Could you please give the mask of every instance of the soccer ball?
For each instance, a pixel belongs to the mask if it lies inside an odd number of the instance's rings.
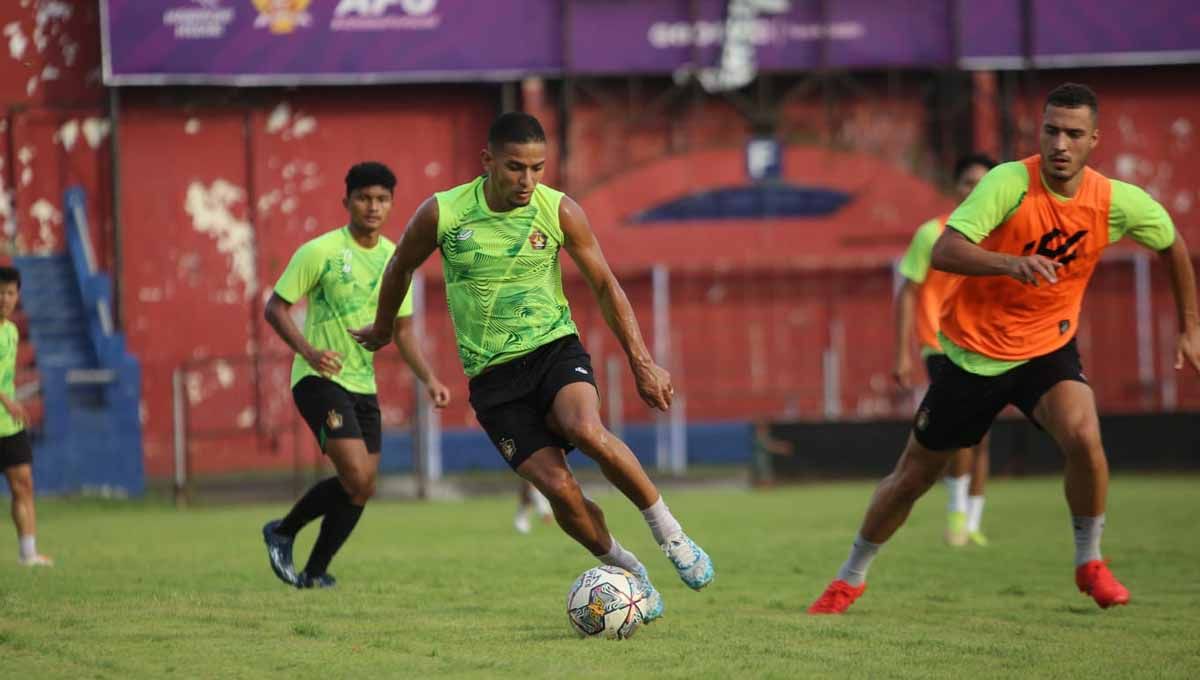
[[[571,586],[567,599],[567,614],[571,627],[580,638],[592,638],[625,639],[632,636],[641,625],[644,615],[645,600],[640,583],[636,576],[625,570],[614,566],[603,565],[586,570]]]

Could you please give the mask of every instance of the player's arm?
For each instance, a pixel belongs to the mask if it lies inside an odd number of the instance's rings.
[[[645,344],[632,307],[606,260],[582,209],[574,200],[564,195],[559,206],[559,218],[564,237],[564,247],[577,265],[595,296],[607,324],[618,339],[627,357],[641,397],[649,406],[662,410],[670,408],[674,390],[669,373],[656,364]]]
[[[912,363],[910,347],[910,343],[914,330],[914,321],[918,284],[905,277],[904,281],[896,297],[895,304],[895,341],[896,361],[893,376],[899,386],[906,389],[912,387]]]
[[[341,369],[341,356],[335,351],[314,349],[296,325],[290,313],[292,303],[280,296],[278,292],[274,292],[265,307],[264,316],[266,320],[280,338],[297,354],[304,358],[307,363],[320,374],[327,377],[339,373]]]
[[[931,259],[931,266],[935,269],[968,276],[1009,276],[1023,283],[1038,286],[1039,277],[1052,284],[1057,282],[1056,270],[1063,265],[1042,255],[1017,256],[987,250],[972,242],[952,225],[943,232],[935,244]]]
[[[414,328],[411,315],[395,317],[393,341],[403,358],[414,374],[426,387],[430,398],[436,408],[443,408],[450,403],[450,391],[432,372],[421,350]]]
[[[934,245],[931,257],[931,266],[935,269],[968,276],[1009,276],[1023,283],[1037,286],[1039,277],[1050,283],[1057,282],[1056,270],[1061,264],[1041,255],[1017,256],[990,251],[978,245],[998,226],[1007,221],[1024,200],[1031,180],[1028,170],[1022,162],[1010,162],[1000,164],[988,172],[966,199],[951,214],[947,226]]]
[[[17,400],[6,395],[0,394],[0,402],[9,413],[15,421],[24,426],[28,421],[28,415],[26,410]]]
[[[1168,248],[1159,251],[1160,258],[1167,269],[1176,305],[1179,330],[1178,350],[1175,365],[1176,370],[1183,368],[1185,359],[1196,371],[1200,373],[1200,313],[1198,309],[1195,277],[1190,255],[1186,244],[1181,234],[1176,233],[1174,240]]]
[[[429,197],[417,210],[409,221],[384,274],[380,287],[380,295],[374,324],[360,329],[347,329],[360,345],[373,352],[378,350],[393,340],[395,320],[402,304],[409,291],[414,273],[437,248],[437,233],[439,214],[436,197]]]
[[[1157,252],[1168,273],[1176,306],[1179,337],[1175,368],[1182,369],[1185,361],[1200,373],[1200,313],[1198,309],[1195,276],[1189,251],[1183,236],[1179,234],[1165,208],[1142,189],[1128,183],[1112,180],[1112,197],[1110,207],[1110,229],[1115,229],[1115,234],[1110,231],[1111,241],[1126,234],[1141,245]]]
[[[898,292],[895,302],[894,318],[896,335],[895,342],[896,361],[893,376],[899,386],[906,389],[912,386],[912,363],[911,340],[914,334],[914,324],[917,295],[920,286],[926,279],[930,264],[930,254],[941,228],[940,220],[935,219],[922,224],[915,232],[907,250],[898,265],[897,271],[903,278],[903,284]]]
[[[28,421],[28,415],[25,409],[16,398],[0,393],[0,403],[20,425],[25,425]],[[15,357],[0,356],[0,362],[12,361],[15,368]],[[17,342],[14,342],[12,349],[13,354],[17,355]]]

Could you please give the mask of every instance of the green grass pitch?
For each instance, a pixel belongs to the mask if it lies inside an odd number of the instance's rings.
[[[264,521],[283,513],[283,506],[240,506],[178,510],[151,502],[41,501],[40,546],[59,561],[54,569],[30,570],[17,566],[15,538],[0,539],[0,676],[15,678],[507,677],[836,678],[1172,678],[1200,678],[1200,486],[1196,477],[1121,477],[1112,482],[1104,549],[1134,598],[1129,606],[1103,612],[1074,588],[1069,519],[1058,479],[999,480],[990,487],[983,526],[993,543],[987,548],[949,549],[941,543],[945,493],[936,487],[873,565],[867,594],[843,617],[812,617],[803,613],[844,560],[872,486],[859,481],[760,491],[668,489],[666,501],[715,560],[717,578],[707,590],[694,594],[679,582],[634,509],[615,492],[597,495],[618,538],[645,561],[666,602],[666,616],[628,641],[577,640],[569,630],[563,606],[568,586],[594,560],[553,526],[538,525],[529,537],[512,530],[513,499],[492,497],[456,503],[373,502],[332,568],[340,585],[331,591],[290,591],[271,576],[258,530]],[[296,561],[302,565],[316,530],[311,525],[298,540]]]

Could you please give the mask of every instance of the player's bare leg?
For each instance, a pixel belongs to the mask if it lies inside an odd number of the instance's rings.
[[[592,384],[580,382],[566,385],[557,394],[547,419],[550,428],[575,445],[586,455],[596,461],[606,478],[637,506],[642,513],[654,537],[686,585],[695,590],[705,587],[715,577],[711,559],[684,531],[663,501],[659,492],[627,445],[604,427],[599,414],[599,398]]]
[[[924,447],[910,434],[907,445],[893,472],[883,479],[876,488],[848,559],[840,569],[837,577],[807,611],[816,614],[842,613],[865,591],[867,570],[882,544],[888,540],[903,525],[916,501],[934,485],[945,468],[949,452],[935,452]]]
[[[602,510],[583,494],[581,487],[567,464],[564,452],[557,447],[546,447],[536,451],[518,465],[515,472],[528,481],[548,500],[555,519],[563,530],[605,564],[622,568],[641,577],[648,598],[652,603],[646,622],[660,617],[664,611],[661,598],[650,581],[645,567],[633,553],[625,549],[609,531]]]
[[[36,517],[32,468],[31,464],[23,464],[6,467],[4,471],[11,493],[11,515],[17,532],[19,543],[19,563],[28,566],[53,566],[53,560],[46,556],[38,553],[36,547]]]
[[[1051,388],[1040,400],[1034,412],[1035,417],[1057,443],[1065,458],[1064,490],[1071,513],[1075,537],[1076,583],[1080,590],[1092,596],[1100,607],[1126,604],[1130,598],[1128,590],[1112,575],[1101,555],[1100,542],[1104,527],[1108,478],[1108,466],[1100,435],[1099,424],[1092,389],[1085,382],[1063,381]]]

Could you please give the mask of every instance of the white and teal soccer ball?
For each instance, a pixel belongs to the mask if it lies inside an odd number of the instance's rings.
[[[628,571],[617,567],[603,565],[586,570],[571,586],[567,599],[567,614],[571,627],[579,637],[588,638],[625,639],[632,636],[643,622],[645,601],[639,579]]]

